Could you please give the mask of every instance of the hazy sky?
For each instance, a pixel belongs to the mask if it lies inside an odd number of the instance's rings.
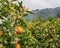
[[[21,0],[23,1],[23,4],[31,9],[35,9],[40,8],[38,9],[49,8],[60,7],[60,0]],[[20,0],[18,0],[20,1],[22,1]]]

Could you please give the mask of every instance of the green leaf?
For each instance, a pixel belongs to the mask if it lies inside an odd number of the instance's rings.
[[[22,3],[24,2],[20,1],[22,2],[18,2],[20,8],[21,6],[22,8]]]
[[[28,14],[27,13],[23,13],[23,16],[28,16]]]
[[[26,11],[27,13],[34,14],[34,13],[30,11]]]
[[[18,1],[16,0],[11,0],[14,1]]]

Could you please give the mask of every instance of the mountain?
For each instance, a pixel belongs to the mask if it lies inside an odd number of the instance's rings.
[[[33,20],[38,17],[40,17],[44,19],[45,19],[51,16],[54,17],[60,17],[60,7],[55,7],[57,8],[48,8],[39,10],[39,9],[32,10],[32,12],[35,14],[30,14],[26,17],[30,20]]]

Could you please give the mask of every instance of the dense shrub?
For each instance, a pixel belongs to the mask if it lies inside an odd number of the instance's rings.
[[[58,18],[56,19],[51,19],[51,22],[50,20],[44,21],[46,22],[37,21],[32,24],[32,28],[30,28],[33,36],[34,36],[35,39],[37,39],[41,46],[40,48],[59,48],[60,46],[60,28],[59,30],[60,26],[60,19]],[[34,26],[33,27],[33,25],[34,25]]]

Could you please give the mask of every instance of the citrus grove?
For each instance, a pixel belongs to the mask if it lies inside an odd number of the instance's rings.
[[[20,1],[14,0],[0,0],[0,19],[2,23],[0,23],[0,48],[60,48],[60,18],[53,18],[46,20],[39,19],[41,18],[34,20],[36,21],[31,21],[31,22],[26,19],[25,16],[27,16],[29,13],[34,14],[29,10],[30,9],[25,6],[24,7],[22,1],[18,2]],[[16,1],[17,3],[18,4],[15,3]]]

